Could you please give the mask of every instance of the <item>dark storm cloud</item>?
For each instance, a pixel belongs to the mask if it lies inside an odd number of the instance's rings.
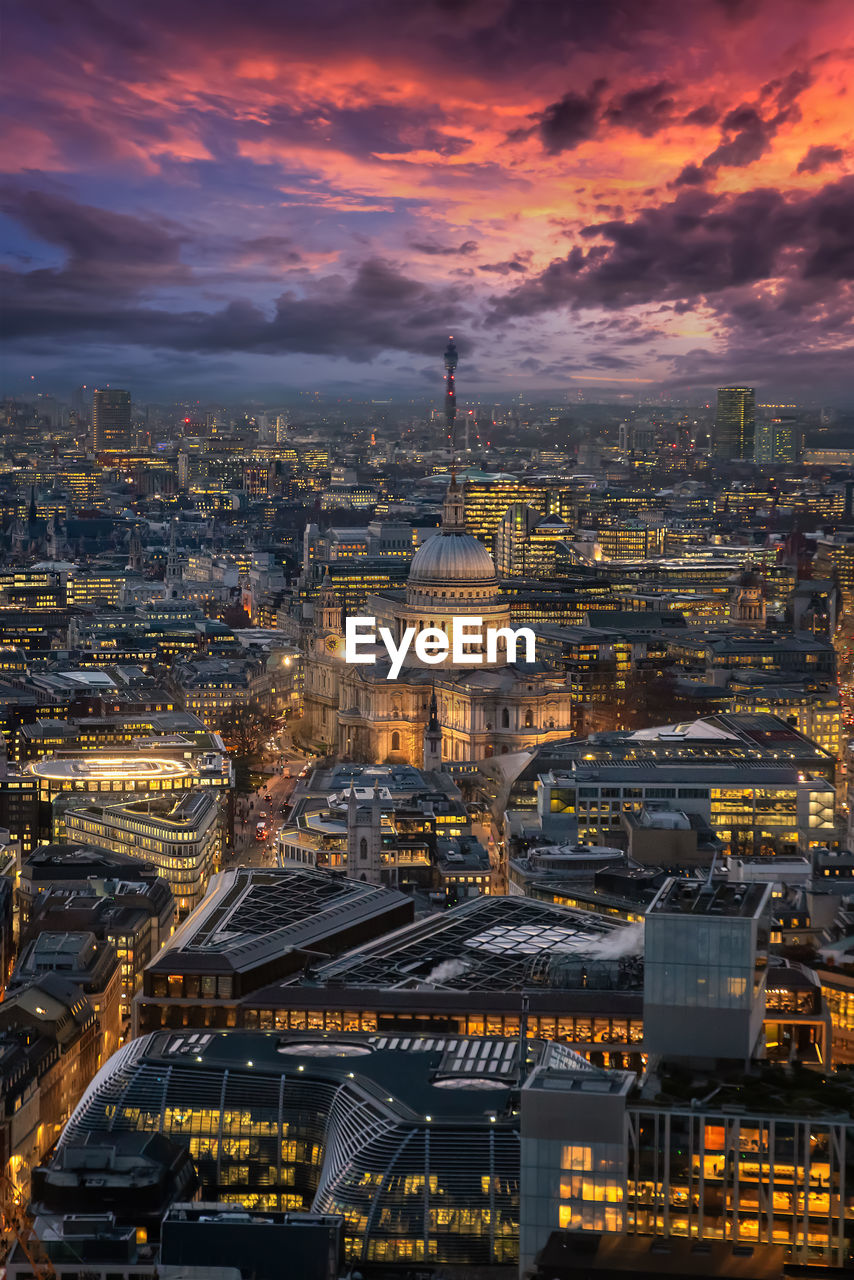
[[[237,247],[239,252],[244,253],[250,256],[280,262],[297,263],[303,261],[303,256],[295,247],[292,237],[272,235],[264,235],[240,241]]]
[[[771,122],[765,121],[753,106],[743,105],[727,113],[722,122],[723,141],[702,161],[705,169],[723,166],[741,167],[752,163],[760,158],[770,146],[775,130]]]
[[[845,154],[842,148],[829,145],[813,145],[800,160],[796,170],[797,173],[816,173],[828,165],[836,164],[842,160]]]
[[[612,314],[604,318],[579,323],[579,329],[589,331],[599,338],[606,338],[611,346],[642,346],[657,338],[665,336],[665,330],[635,315]]]
[[[547,106],[540,117],[537,128],[544,148],[550,154],[555,155],[575,148],[581,143],[593,137],[599,124],[600,100],[606,81],[600,80],[593,84],[585,95],[571,91],[558,101]]]
[[[673,95],[674,86],[664,79],[653,84],[629,91],[609,104],[605,114],[607,122],[631,129],[645,136],[652,136],[671,123],[677,105]]]
[[[640,33],[666,30],[676,42],[697,27],[690,6],[675,6],[672,0],[648,0],[642,5],[630,0],[459,0],[452,3],[436,0],[401,6],[397,0],[315,0],[309,5],[300,0],[254,0],[240,6],[230,0],[151,0],[143,7],[117,7],[108,0],[76,0],[72,23],[66,0],[38,0],[39,34],[52,33],[80,58],[102,55],[113,63],[113,49],[121,55],[125,75],[186,49],[215,46],[241,53],[252,47],[255,51],[327,58],[331,49],[370,51],[379,57],[416,52],[427,69],[463,69],[489,74],[565,64],[568,55],[579,51],[634,50]],[[723,0],[712,0],[709,22],[723,12],[735,22],[751,16],[736,4],[731,11]]]
[[[581,231],[582,240],[595,241],[587,251],[576,245],[566,257],[554,261],[540,274],[503,297],[493,298],[492,322],[558,308],[621,307],[665,301],[689,302],[776,277],[809,279],[822,278],[825,291],[832,291],[840,280],[854,278],[854,181],[851,177],[811,195],[786,198],[774,189],[760,189],[734,196],[717,196],[697,191],[684,191],[671,203],[643,210],[634,220],[617,220],[589,225]]]
[[[469,140],[459,135],[442,132],[439,127],[445,120],[440,107],[425,108],[423,104],[410,108],[397,104],[392,108],[383,104],[371,104],[358,108],[342,106],[323,100],[317,107],[298,109],[286,102],[265,112],[262,120],[241,122],[241,135],[250,140],[270,140],[276,143],[304,147],[324,146],[361,158],[377,154],[404,156],[408,151],[431,151],[443,156],[457,155],[469,145]]]
[[[73,291],[90,292],[108,286],[119,291],[152,284],[158,280],[181,283],[190,277],[180,257],[185,237],[164,220],[142,218],[76,203],[57,195],[35,190],[19,190],[10,186],[0,189],[0,210],[23,225],[29,232],[66,253],[67,263],[59,274],[65,288]],[[34,287],[48,287],[57,274],[48,270],[28,273]]]
[[[142,219],[104,213],[36,192],[5,193],[4,209],[31,232],[67,251],[63,266],[26,271],[0,269],[0,287],[4,300],[0,321],[0,336],[10,341],[101,342],[200,352],[234,352],[326,354],[365,362],[384,349],[432,353],[445,340],[449,318],[465,319],[467,312],[455,288],[434,289],[406,275],[394,265],[374,256],[357,265],[351,280],[339,275],[312,278],[310,288],[301,294],[290,291],[280,294],[269,311],[247,300],[234,300],[216,311],[167,309],[156,300],[162,285],[192,280],[192,273],[178,259],[183,237]]]
[[[532,256],[531,251],[520,251],[513,255],[510,259],[494,263],[480,265],[478,270],[503,276],[508,276],[514,274],[525,274],[529,269]]]
[[[688,186],[701,186],[710,181],[714,176],[714,171],[689,162],[680,172],[671,185],[675,187]]]
[[[809,66],[792,69],[786,77],[769,81],[760,88],[757,103],[743,103],[726,113],[721,122],[721,137],[718,146],[698,165],[687,165],[676,179],[675,185],[685,185],[708,180],[719,167],[742,167],[755,163],[770,149],[773,139],[781,127],[800,118],[799,98],[813,82],[813,74]]]
[[[458,245],[444,245],[431,240],[418,242],[410,242],[409,247],[421,253],[432,256],[467,256],[477,251],[478,243],[474,240],[467,240]]]
[[[675,86],[666,80],[636,87],[614,97],[605,104],[604,97],[609,81],[599,77],[583,94],[571,89],[560,99],[550,104],[536,117],[536,124],[530,129],[519,129],[510,135],[510,141],[521,140],[537,132],[545,150],[553,155],[572,150],[594,137],[602,130],[609,127],[623,128],[650,138],[672,123],[677,113]]]
[[[720,113],[718,109],[710,104],[703,104],[687,113],[682,122],[687,125],[695,125],[703,127],[709,127],[719,120]]]

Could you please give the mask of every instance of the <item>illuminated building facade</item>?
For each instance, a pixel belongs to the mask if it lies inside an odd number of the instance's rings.
[[[66,1147],[91,1134],[107,1145],[113,1137],[139,1128],[160,1133],[191,1152],[205,1199],[236,1202],[255,1209],[299,1209],[343,1215],[345,1256],[351,1263],[454,1264],[460,1267],[514,1266],[518,1259],[519,1187],[519,1118],[512,1097],[519,1076],[518,1041],[368,1036],[341,1041],[301,1035],[276,1039],[262,1035],[181,1032],[149,1035],[124,1046],[81,1101],[60,1140],[57,1163]],[[145,1082],[159,1077],[163,1087],[149,1091]]]
[[[759,672],[755,681],[750,679],[750,673],[746,672],[729,680],[726,685],[727,709],[735,713],[772,714],[794,726],[800,734],[813,741],[830,755],[839,758],[841,747],[841,731],[842,709],[838,687],[834,684],[788,683],[782,681],[764,680]]]
[[[754,459],[757,464],[762,465],[785,463],[795,463],[797,456],[797,423],[795,419],[779,416],[767,418],[760,418],[755,427],[755,446]]]
[[[554,514],[544,517],[534,508],[518,501],[512,505],[505,514],[495,535],[495,560],[497,573],[502,578],[545,578],[554,576],[556,550],[562,543],[572,540],[573,527]]]
[[[0,612],[25,610],[29,613],[53,613],[65,606],[65,591],[59,574],[51,570],[32,568],[0,571]]]
[[[239,1026],[238,1016],[242,1003],[255,992],[301,969],[306,951],[333,955],[412,920],[413,900],[404,894],[307,868],[241,869],[220,872],[200,908],[186,919],[145,972],[142,991],[134,1000],[134,1034],[165,1026]]]
[[[575,490],[557,481],[524,481],[508,475],[500,475],[486,479],[468,479],[465,486],[466,502],[466,526],[468,531],[490,548],[508,509],[515,503],[523,503],[535,509],[544,517],[552,514],[569,523],[575,520],[577,499]]]
[[[820,777],[802,781],[796,768],[741,766],[735,778],[732,766],[652,764],[580,764],[566,773],[551,772],[541,776],[537,797],[538,809],[545,826],[556,827],[555,817],[569,839],[605,845],[622,831],[624,813],[637,813],[646,802],[666,800],[685,812],[699,814],[730,854],[786,855],[825,845],[835,830],[835,792],[833,786]]]
[[[9,992],[14,991],[49,974],[56,974],[76,986],[89,1002],[97,1017],[100,1029],[99,1066],[109,1058],[118,1047],[121,1028],[122,973],[115,950],[109,942],[99,940],[90,931],[57,932],[42,932],[22,950],[9,983]]]
[[[131,407],[131,396],[129,391],[110,389],[96,389],[93,394],[92,428],[93,440],[93,447],[96,453],[122,452],[133,447]]]
[[[753,461],[755,444],[755,390],[748,387],[724,387],[717,390],[717,407],[713,442],[715,455],[723,460],[734,460]]]
[[[827,535],[818,539],[816,554],[813,567],[815,576],[835,580],[841,592],[844,613],[849,616],[854,608],[854,534],[842,532],[832,535]]]
[[[7,995],[0,1004],[0,1172],[26,1201],[32,1170],[48,1153],[98,1067],[101,1037],[98,1018],[89,1001],[76,984],[55,973],[46,973]]]
[[[772,886],[674,878],[665,882],[647,911],[644,965],[644,1047],[655,1064],[655,1087],[625,1071],[597,1071],[567,1058],[559,1047],[551,1047],[535,1065],[522,1090],[520,1262],[529,1263],[553,1229],[714,1241],[781,1246],[788,1263],[845,1267],[851,1260],[850,1222],[854,1203],[850,1174],[854,1159],[854,1086],[800,1068],[795,1078],[759,1059],[769,977],[767,950],[771,917]]]
[[[66,598],[68,606],[83,606],[95,604],[106,604],[114,607],[118,604],[129,575],[126,570],[84,570],[69,576],[66,588]]]
[[[554,1229],[735,1242],[741,1249],[764,1244],[781,1246],[788,1263],[830,1268],[851,1266],[849,1223],[854,1211],[852,1180],[854,1130],[850,1092],[804,1072],[799,1080],[801,1106],[789,1104],[783,1080],[735,1079],[730,1087],[725,1075],[708,1081],[713,1100],[691,1099],[677,1076],[664,1073],[656,1101],[645,1101],[629,1073],[584,1070],[551,1055],[533,1070],[522,1092],[520,1261],[529,1264]],[[822,1103],[833,1090],[837,1106],[831,1111]]]
[[[520,750],[569,732],[571,700],[561,674],[541,664],[523,663],[521,650],[513,662],[505,662],[503,649],[494,663],[455,666],[450,649],[440,666],[423,664],[412,653],[398,679],[387,680],[388,668],[382,659],[370,665],[346,664],[339,612],[321,602],[311,648],[305,659],[304,708],[312,742],[331,744],[341,756],[373,762],[420,763],[432,686],[435,681],[444,759],[458,761],[479,759]],[[404,593],[393,592],[368,598],[367,612],[399,638],[406,627],[437,627],[450,637],[455,619],[478,612],[485,628],[505,628],[510,620],[509,604],[501,594],[492,558],[481,542],[467,532],[465,499],[455,482],[448,487],[441,530],[423,543],[412,559]]]
[[[100,805],[66,810],[64,816],[67,839],[143,859],[155,865],[172,890],[180,919],[192,911],[204,897],[210,877],[220,865],[222,840],[219,801],[212,791],[193,790],[173,801],[164,797],[114,805]]]
[[[230,760],[223,750],[194,752],[190,749],[176,752],[174,758],[166,751],[160,754],[139,749],[133,754],[125,755],[94,752],[76,756],[50,756],[27,763],[17,775],[9,774],[0,787],[9,797],[29,795],[31,785],[35,784],[38,801],[35,843],[64,838],[64,814],[66,810],[101,802],[108,796],[112,802],[177,794],[197,788],[211,788],[215,794],[233,784]],[[12,789],[16,783],[20,787],[16,793]]]
[[[211,730],[216,730],[225,714],[234,706],[248,703],[252,698],[254,669],[251,663],[241,659],[224,659],[212,658],[179,662],[173,665],[169,678],[170,683],[183,704],[185,710],[198,718]]]
[[[601,557],[604,561],[644,558],[662,555],[664,551],[665,533],[665,525],[661,524],[646,523],[638,520],[626,519],[613,526],[600,526],[596,532],[596,541],[600,549]]]

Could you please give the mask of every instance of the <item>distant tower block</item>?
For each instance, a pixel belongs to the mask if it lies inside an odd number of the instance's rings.
[[[446,383],[445,396],[445,413],[447,434],[453,460],[455,441],[454,432],[455,428],[456,410],[455,373],[458,361],[458,353],[452,336],[444,353],[445,379]]]

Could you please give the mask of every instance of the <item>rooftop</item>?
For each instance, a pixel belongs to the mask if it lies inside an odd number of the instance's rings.
[[[393,990],[505,991],[534,983],[553,985],[550,976],[555,964],[573,960],[584,961],[620,954],[617,939],[624,924],[524,898],[483,896],[441,913],[415,922],[355,949],[321,966],[312,977],[316,982],[359,987],[376,987]]]
[[[69,810],[70,814],[78,813],[100,816],[109,814],[129,818],[142,818],[177,828],[197,828],[203,819],[215,816],[218,811],[218,797],[209,790],[198,789],[182,792],[177,798],[173,795],[163,795],[111,805],[89,805],[79,810]]]
[[[323,951],[330,938],[360,925],[372,930],[371,921],[380,920],[389,912],[411,911],[411,899],[399,892],[305,868],[238,869],[221,872],[211,880],[206,897],[170,939],[151,967],[171,973],[189,967],[195,970],[250,969],[266,959],[296,950]]]
[[[730,884],[697,879],[687,880],[675,878],[666,882],[648,910],[648,915],[663,914],[690,914],[698,916],[724,916],[734,918],[752,918],[758,916],[764,909],[771,892],[771,885],[754,883]]]
[[[49,757],[29,763],[23,767],[23,772],[47,781],[59,782],[74,780],[93,782],[114,781],[127,782],[157,779],[185,779],[194,773],[193,765],[184,761],[159,757],[136,755],[104,755],[91,753],[84,756],[59,758]]]
[[[236,1101],[243,1092],[257,1104],[269,1093],[274,1113],[280,1111],[280,1090],[322,1080],[345,1086],[393,1119],[437,1124],[463,1121],[489,1125],[495,1115],[515,1125],[511,1107],[519,1078],[519,1038],[391,1035],[337,1036],[333,1033],[317,1034],[187,1030],[174,1032],[156,1032],[130,1042],[118,1052],[91,1085],[59,1141],[59,1155],[84,1132],[123,1131],[136,1122],[122,1110],[132,1105],[133,1089],[121,1088],[160,1069],[171,1082],[161,1096],[168,1105],[187,1104],[196,1089],[209,1093],[212,1073],[228,1076],[230,1097]],[[584,1059],[562,1046],[578,1072],[592,1071]],[[118,1085],[120,1098],[113,1121],[106,1116]],[[160,1093],[150,1104],[160,1110]]]

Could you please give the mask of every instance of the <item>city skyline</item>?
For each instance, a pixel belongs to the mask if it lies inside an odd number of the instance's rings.
[[[854,18],[846,5],[710,0],[700,6],[483,2],[418,6],[403,15],[383,4],[253,5],[153,5],[137,16],[90,4],[70,22],[51,0],[7,18],[7,131],[3,165],[4,337],[2,392],[64,391],[79,383],[128,387],[142,401],[166,394],[268,396],[301,386],[366,396],[380,388],[439,394],[435,356],[453,332],[465,370],[465,393],[602,387],[602,398],[663,388],[703,402],[717,386],[748,384],[763,398],[849,404],[853,180],[847,172],[852,137],[846,80]]]

